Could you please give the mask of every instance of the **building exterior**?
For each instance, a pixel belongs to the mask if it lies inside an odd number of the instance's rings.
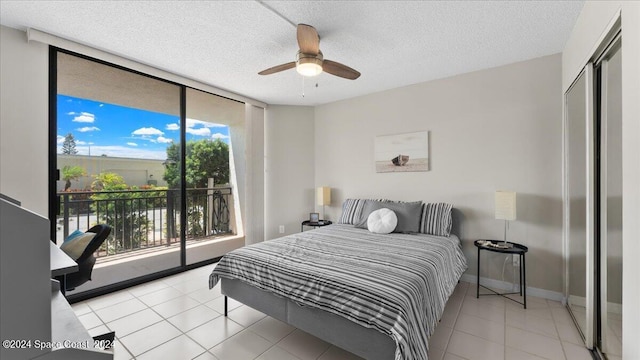
[[[164,169],[163,160],[127,158],[103,156],[71,155],[64,154],[58,154],[57,159],[60,172],[66,166],[79,166],[86,170],[86,175],[77,180],[71,181],[71,190],[89,190],[95,175],[105,172],[109,172],[116,173],[123,177],[126,184],[130,186],[140,186],[152,184],[158,186],[167,186],[167,182],[163,180]],[[61,174],[61,181],[58,182],[58,191],[63,190],[65,185]]]

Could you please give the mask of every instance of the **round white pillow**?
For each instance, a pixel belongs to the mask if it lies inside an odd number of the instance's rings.
[[[372,212],[369,216],[367,220],[367,226],[368,230],[374,233],[384,234],[388,234],[394,231],[397,225],[398,220],[395,212],[389,209],[385,208],[380,209]]]

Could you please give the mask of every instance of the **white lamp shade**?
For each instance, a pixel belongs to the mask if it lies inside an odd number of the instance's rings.
[[[512,220],[516,220],[516,193],[512,191],[495,191],[495,219]]]
[[[324,186],[322,187],[317,188],[317,204],[321,206],[328,205],[330,205],[331,201],[331,188],[329,187]]]

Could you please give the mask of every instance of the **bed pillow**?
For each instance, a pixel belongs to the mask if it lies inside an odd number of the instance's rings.
[[[75,261],[80,257],[88,245],[91,241],[97,234],[92,232],[87,232],[72,238],[74,239],[64,242],[59,248],[64,251],[67,255]]]
[[[346,199],[343,204],[342,209],[342,214],[338,220],[338,224],[354,224],[354,218],[359,219],[361,210],[366,200],[362,199]]]
[[[370,232],[381,234],[388,234],[394,231],[397,225],[398,221],[396,214],[391,210],[386,208],[382,208],[372,212],[367,219],[367,227]]]
[[[360,220],[364,204],[368,201],[387,201],[382,199],[373,200],[365,199],[350,199],[345,200],[342,207],[342,213],[337,223],[340,224],[354,224]]]
[[[445,203],[425,203],[422,207],[420,222],[420,232],[422,233],[439,236],[450,236],[452,225],[452,217],[451,213],[453,205]]]
[[[383,208],[387,208],[395,212],[397,219],[397,225],[394,232],[399,233],[419,233],[421,209],[422,202],[395,202],[387,201],[367,200],[362,208],[360,220],[354,223],[355,226],[361,228],[367,228],[367,224],[368,216],[374,211]]]

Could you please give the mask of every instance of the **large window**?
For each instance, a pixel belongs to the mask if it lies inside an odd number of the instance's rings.
[[[55,144],[55,154],[52,158],[52,181],[58,178],[52,200],[55,211],[55,241],[59,246],[74,230],[85,231],[95,225],[103,223],[112,226],[111,234],[95,254],[97,260],[91,281],[74,291],[97,291],[124,282],[139,279],[172,269],[183,269],[188,264],[210,261],[224,253],[214,246],[234,233],[233,196],[230,180],[229,124],[244,117],[244,104],[69,53],[58,51],[54,55],[55,87],[55,114],[52,118],[52,140]],[[188,251],[197,245],[198,251]]]

